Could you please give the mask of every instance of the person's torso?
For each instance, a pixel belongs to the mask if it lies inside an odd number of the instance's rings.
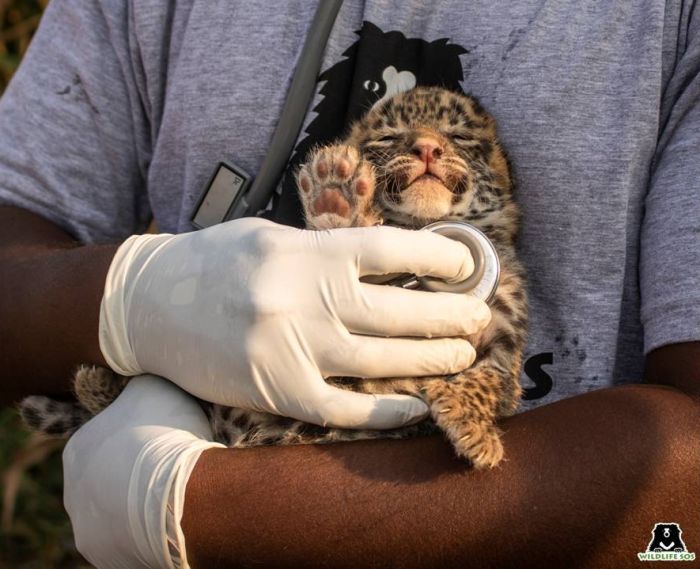
[[[498,121],[500,137],[512,161],[523,218],[518,251],[527,268],[531,324],[523,374],[528,407],[615,383],[641,380],[643,365],[637,268],[639,231],[650,166],[657,139],[661,94],[674,54],[663,48],[673,43],[669,30],[675,8],[659,0],[493,2],[489,0],[418,2],[345,0],[327,46],[315,100],[307,115],[295,162],[308,146],[338,137],[363,108],[387,94],[419,84],[443,84],[475,94]],[[192,0],[155,6],[134,2],[135,35],[147,90],[145,106],[152,125],[153,150],[147,187],[158,228],[171,232],[189,231],[192,208],[219,159],[232,161],[252,174],[258,171],[279,116],[316,4],[305,0],[274,3],[258,0],[243,3]],[[299,223],[293,186],[286,182],[276,207],[279,221]]]

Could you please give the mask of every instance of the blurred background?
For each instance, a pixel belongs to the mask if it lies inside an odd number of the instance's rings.
[[[23,427],[15,410],[11,408],[0,408],[0,470],[2,497],[0,517],[0,569],[86,568],[90,566],[75,552],[69,521],[62,504],[61,452],[64,442],[31,435]],[[0,96],[6,87],[26,50],[49,0],[0,0]]]
[[[0,0],[0,92],[3,91],[26,50],[41,17],[42,12],[49,0]]]

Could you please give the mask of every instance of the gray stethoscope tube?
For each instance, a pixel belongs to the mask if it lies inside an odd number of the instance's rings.
[[[469,248],[474,261],[474,271],[466,280],[455,283],[449,283],[443,280],[429,277],[418,277],[414,275],[407,275],[393,276],[383,283],[409,289],[420,289],[438,292],[466,293],[477,297],[489,303],[493,300],[500,280],[500,262],[495,248],[486,235],[475,227],[467,223],[458,221],[438,221],[422,228],[421,230],[432,231],[463,243]]]
[[[313,98],[325,48],[339,10],[343,0],[319,0],[316,12],[309,28],[278,123],[273,133],[267,153],[254,180],[243,169],[228,161],[219,161],[209,182],[197,200],[190,218],[194,227],[198,229],[245,216],[254,216],[268,204],[285,171],[308,108]]]
[[[291,154],[308,107],[313,97],[327,41],[343,0],[321,0],[309,29],[278,124],[275,129],[268,151],[250,188],[246,195],[247,209],[241,215],[254,215],[265,206],[281,178]]]

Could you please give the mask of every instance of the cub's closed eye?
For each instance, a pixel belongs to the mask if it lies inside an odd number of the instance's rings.
[[[448,136],[453,142],[462,146],[478,146],[480,143],[480,141],[468,135],[460,134],[452,134]]]
[[[400,136],[396,135],[389,134],[382,137],[378,139],[377,138],[377,142],[393,142],[398,140]]]

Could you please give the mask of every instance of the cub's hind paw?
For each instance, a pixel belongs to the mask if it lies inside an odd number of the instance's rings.
[[[127,379],[117,375],[111,370],[103,367],[82,365],[78,369],[74,377],[73,387],[77,398],[84,408],[95,414],[99,413],[117,398],[125,386]]]
[[[468,426],[463,430],[463,434],[457,439],[452,441],[455,449],[458,455],[469,460],[476,469],[492,468],[498,465],[503,459],[504,453],[503,445],[500,437],[501,433],[499,429],[493,425],[478,424]]]
[[[355,147],[345,145],[326,146],[312,153],[308,161],[297,172],[297,184],[308,227],[315,229],[324,229],[376,225],[380,220],[372,205],[375,183],[375,176],[371,165],[363,160]]]
[[[475,469],[492,468],[499,464],[503,457],[504,451],[501,439],[501,431],[491,422],[466,419],[464,415],[456,416],[452,408],[446,407],[441,409],[435,408],[433,414],[435,421],[444,432],[459,457],[469,460]]]
[[[493,403],[489,394],[473,389],[478,377],[458,376],[455,382],[446,382],[441,379],[427,384],[424,394],[430,403],[432,417],[435,423],[444,433],[459,457],[469,460],[476,469],[496,466],[502,460],[504,452],[500,436],[501,432],[494,423]]]

